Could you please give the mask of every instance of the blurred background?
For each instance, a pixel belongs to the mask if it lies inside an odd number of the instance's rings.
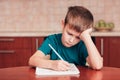
[[[116,31],[120,31],[120,26],[119,28],[120,22],[120,9],[119,11],[120,5],[120,0],[0,0],[0,32],[5,32],[7,31],[12,32],[16,31],[15,32],[33,31],[31,32],[42,31],[53,31],[58,32],[56,31],[61,31],[61,20],[65,17],[68,7],[71,6],[77,5],[86,7],[87,8],[93,13],[95,21],[95,24],[98,20],[102,20],[101,19],[107,22],[112,22],[116,25],[115,26],[114,30]]]

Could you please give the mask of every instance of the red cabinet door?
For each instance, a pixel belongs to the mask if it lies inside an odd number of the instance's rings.
[[[110,37],[109,40],[109,66],[114,67],[120,67],[120,37]]]
[[[33,37],[32,40],[32,54],[33,54],[36,52],[34,51],[38,51],[37,50],[41,45],[44,40],[44,37]]]
[[[104,66],[115,67],[120,67],[120,57],[119,59],[120,55],[120,47],[119,49],[120,45],[120,37],[97,37],[96,36],[95,41],[96,46],[103,57],[104,61]]]
[[[28,65],[28,61],[31,55],[32,55],[31,50],[32,52],[32,38],[26,37],[0,37],[0,68],[11,67],[20,66],[24,66]]]
[[[108,56],[109,52],[108,54],[109,46],[109,38],[107,37],[96,37],[95,39],[95,43],[97,48],[104,60],[103,62],[104,66],[108,66],[108,58],[109,60]]]

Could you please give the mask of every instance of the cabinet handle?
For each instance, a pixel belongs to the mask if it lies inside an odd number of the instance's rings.
[[[10,53],[11,54],[16,52],[13,50],[0,50],[0,54],[5,54]]]
[[[104,41],[102,37],[101,39],[101,53],[102,57],[104,53]]]
[[[36,38],[36,51],[38,48],[38,40],[40,39]]]
[[[10,42],[15,40],[12,38],[8,39],[10,38],[1,38],[0,41],[10,41]]]

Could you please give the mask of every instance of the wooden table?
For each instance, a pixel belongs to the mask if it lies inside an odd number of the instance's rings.
[[[120,80],[120,68],[106,67],[105,66],[102,70],[98,71],[93,70],[85,67],[78,67],[78,68],[80,71],[80,75],[78,76],[69,76],[71,75],[67,76],[69,75],[65,76],[48,76],[44,77],[36,76],[35,73],[35,68],[33,68],[26,66],[22,66],[24,67],[19,67],[5,68],[1,68],[0,71],[0,80]]]

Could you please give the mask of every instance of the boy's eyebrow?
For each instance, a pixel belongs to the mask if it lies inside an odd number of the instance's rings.
[[[67,33],[72,35],[72,32],[71,34],[68,30]]]
[[[66,31],[68,34],[73,35],[75,34],[70,33],[72,32]],[[81,33],[80,32],[79,36],[75,36],[75,37],[80,39],[80,37]]]

